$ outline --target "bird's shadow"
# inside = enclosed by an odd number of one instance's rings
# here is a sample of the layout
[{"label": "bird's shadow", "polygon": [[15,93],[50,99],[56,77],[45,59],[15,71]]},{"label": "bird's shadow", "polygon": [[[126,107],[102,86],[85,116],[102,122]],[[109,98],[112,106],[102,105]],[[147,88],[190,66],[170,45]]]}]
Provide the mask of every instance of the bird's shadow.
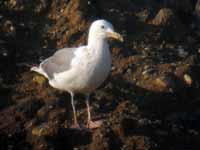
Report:
[{"label": "bird's shadow", "polygon": [[67,149],[73,149],[75,146],[86,145],[90,143],[91,143],[92,139],[92,132],[89,130],[83,129],[85,130],[74,129],[66,128],[62,128],[58,131],[58,135],[57,137],[53,137],[46,139],[56,147],[56,149],[62,149],[64,146]]}]

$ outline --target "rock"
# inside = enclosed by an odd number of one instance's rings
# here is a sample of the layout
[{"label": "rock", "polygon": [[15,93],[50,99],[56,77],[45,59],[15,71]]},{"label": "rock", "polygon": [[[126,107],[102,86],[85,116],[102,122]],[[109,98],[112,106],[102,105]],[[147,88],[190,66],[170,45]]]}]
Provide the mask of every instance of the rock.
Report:
[{"label": "rock", "polygon": [[52,13],[50,13],[49,18],[50,18],[55,21],[55,24],[48,29],[47,34],[48,32],[47,37],[49,37],[53,40],[56,40],[57,47],[62,48],[66,45],[66,42],[68,42],[68,45],[74,44],[77,40],[79,42],[76,44],[85,43],[86,35],[87,34],[83,34],[87,27],[88,27],[88,23],[85,18],[88,14],[89,9],[88,5],[87,0],[71,0],[73,1],[68,1],[68,3],[63,3],[62,9],[61,13],[60,11],[56,6],[58,5],[56,1],[52,1]]},{"label": "rock", "polygon": [[89,146],[89,150],[109,150],[109,140],[107,137],[106,139],[104,133],[102,133],[102,131],[98,129],[98,130],[95,131],[92,137],[92,141],[93,141]]},{"label": "rock", "polygon": [[188,13],[192,13],[193,9],[193,2],[190,0],[181,0],[183,1],[175,0],[164,0],[164,2],[165,6],[173,9],[176,11],[180,11]]},{"label": "rock", "polygon": [[35,118],[31,120],[26,122],[24,125],[25,129],[28,130],[32,130],[32,128],[36,126],[37,122],[37,119]]},{"label": "rock", "polygon": [[48,143],[45,139],[45,138],[38,137],[34,137],[34,140],[30,142],[32,147],[31,148],[35,150],[54,150],[54,146],[51,145],[53,144]]},{"label": "rock", "polygon": [[48,123],[44,123],[40,125],[33,128],[31,132],[33,136],[44,137],[48,136],[51,137],[52,137],[57,134],[58,130],[58,126],[57,123],[51,122],[46,122]]},{"label": "rock", "polygon": [[33,82],[35,82],[40,85],[43,85],[46,81],[47,83],[47,80],[44,76],[40,75],[36,75],[35,77],[34,75]]},{"label": "rock", "polygon": [[188,53],[184,48],[180,47],[178,47],[177,52],[178,52],[178,56],[182,58],[185,58],[188,54]]},{"label": "rock", "polygon": [[158,89],[159,91],[166,92],[170,92],[174,91],[174,88],[175,90],[177,86],[176,77],[174,75],[170,74],[166,74],[166,75],[160,77],[156,79],[155,80],[153,84],[157,90]]},{"label": "rock", "polygon": [[151,67],[146,69],[142,72],[143,77],[144,76],[146,76],[146,78],[154,74],[154,72],[155,74],[157,70],[155,68]]},{"label": "rock", "polygon": [[153,20],[152,20],[148,23],[158,26],[167,26],[171,24],[173,24],[171,23],[175,20],[175,16],[172,10],[168,8],[163,8],[159,10],[159,11]]},{"label": "rock", "polygon": [[136,16],[140,21],[145,22],[146,22],[148,18],[150,15],[150,10],[149,9],[146,9],[142,10],[142,11],[137,13]]},{"label": "rock", "polygon": [[36,13],[40,13],[46,10],[49,4],[48,0],[40,0],[34,1],[30,0],[28,3],[26,0],[9,0],[5,2],[6,6],[16,11],[32,11],[32,10],[36,12]]},{"label": "rock", "polygon": [[138,119],[137,117],[135,118],[124,118],[120,123],[120,130],[121,134],[120,134],[123,138],[123,136],[127,136],[133,134],[138,132],[136,131],[138,131],[140,127],[140,122],[139,124]]},{"label": "rock", "polygon": [[190,75],[186,74],[184,76],[184,81],[185,81],[187,85],[191,86],[193,82],[193,81]]},{"label": "rock", "polygon": [[44,121],[48,119],[48,114],[50,110],[51,112],[51,108],[48,107],[50,106],[45,106],[41,108],[37,111],[37,118],[42,121]]},{"label": "rock", "polygon": [[3,25],[3,31],[8,35],[15,36],[16,30],[16,29],[12,21],[10,20],[6,20]]},{"label": "rock", "polygon": [[200,20],[200,0],[197,0],[195,8],[195,14],[197,21],[197,27],[199,30]]},{"label": "rock", "polygon": [[35,6],[36,4],[35,8],[35,12],[38,13],[44,12],[48,7],[50,3],[48,0],[40,0],[36,1],[36,2]]},{"label": "rock", "polygon": [[197,0],[195,7],[195,13],[197,16],[199,20],[200,18],[200,0]]},{"label": "rock", "polygon": [[49,112],[48,119],[49,121],[56,122],[59,124],[64,122],[65,121],[67,116],[66,111],[66,109],[64,108],[57,108]]},{"label": "rock", "polygon": [[130,110],[132,114],[137,113],[138,113],[138,109],[136,105],[132,104],[128,101],[124,101],[118,105],[115,111],[117,112],[115,113],[122,113],[127,111],[125,110]]},{"label": "rock", "polygon": [[125,142],[121,149],[122,150],[133,150],[133,148],[137,150],[149,150],[151,149],[151,145],[150,147],[149,142],[150,144],[149,139],[148,137],[140,136],[134,136],[132,137],[128,137]]},{"label": "rock", "polygon": [[197,41],[194,37],[190,36],[188,36],[187,39],[188,43],[192,45],[196,43]]},{"label": "rock", "polygon": [[148,24],[161,27],[161,31],[160,38],[167,41],[176,40],[174,41],[179,40],[186,34],[188,30],[185,30],[185,27],[180,20],[174,13],[173,10],[172,10],[168,8],[163,8],[159,10],[159,11],[155,17],[155,18],[149,21],[148,20]]},{"label": "rock", "polygon": [[185,74],[187,74],[187,73],[189,70],[190,66],[186,64],[184,65],[182,65],[176,68],[175,73],[175,74],[178,78],[183,79]]},{"label": "rock", "polygon": [[25,119],[34,117],[36,112],[43,106],[44,102],[39,100],[34,100],[30,99],[32,100],[26,100],[20,101],[16,108],[17,113],[20,119],[24,120]]},{"label": "rock", "polygon": [[114,148],[115,149],[121,149],[122,143],[124,142],[123,140],[125,137],[130,135],[136,131],[140,125],[139,126],[138,118],[139,114],[137,106],[128,101],[124,101],[119,104],[115,111],[110,114],[102,128],[96,130],[93,134],[92,142],[89,146],[89,149],[91,150],[95,149],[99,150],[104,149],[106,150],[111,148],[110,147]]},{"label": "rock", "polygon": [[0,134],[11,134],[15,132],[16,128],[15,112],[16,111],[14,107],[9,107],[5,109],[0,111]]}]

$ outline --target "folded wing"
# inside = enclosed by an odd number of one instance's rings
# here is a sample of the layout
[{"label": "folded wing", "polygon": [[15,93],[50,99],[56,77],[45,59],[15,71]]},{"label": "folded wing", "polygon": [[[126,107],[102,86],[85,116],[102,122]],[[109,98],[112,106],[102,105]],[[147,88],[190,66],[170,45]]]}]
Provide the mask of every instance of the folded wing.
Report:
[{"label": "folded wing", "polygon": [[[76,49],[77,48],[66,48],[59,50],[52,56],[46,59],[41,63],[39,68],[46,74],[42,74],[45,75],[47,78],[52,79],[54,74],[54,73],[58,73],[63,72],[69,70],[71,66],[71,62],[75,55],[74,53]],[[40,71],[39,73],[41,73]]]}]

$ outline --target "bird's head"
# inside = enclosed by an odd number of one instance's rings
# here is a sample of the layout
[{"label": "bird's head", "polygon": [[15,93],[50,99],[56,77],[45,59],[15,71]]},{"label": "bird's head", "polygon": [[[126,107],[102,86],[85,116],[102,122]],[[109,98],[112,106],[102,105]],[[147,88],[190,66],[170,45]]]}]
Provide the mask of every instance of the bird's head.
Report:
[{"label": "bird's head", "polygon": [[118,40],[122,42],[123,42],[123,38],[119,33],[115,32],[112,24],[105,20],[97,20],[93,22],[90,28],[89,33],[89,38],[97,38],[102,39],[113,38]]}]

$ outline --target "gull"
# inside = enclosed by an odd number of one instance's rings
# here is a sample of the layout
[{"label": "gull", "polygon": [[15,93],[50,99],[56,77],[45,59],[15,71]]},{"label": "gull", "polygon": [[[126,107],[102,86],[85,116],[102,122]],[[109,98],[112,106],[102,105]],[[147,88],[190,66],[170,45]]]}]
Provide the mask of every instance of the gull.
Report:
[{"label": "gull", "polygon": [[81,93],[86,95],[86,104],[88,117],[87,118],[87,127],[91,129],[100,127],[102,123],[99,121],[92,121],[91,117],[89,100],[90,98],[90,94],[103,83],[109,74],[111,67],[111,52],[110,54],[108,39],[113,38],[123,42],[123,37],[119,34],[114,31],[113,25],[109,22],[105,20],[101,19],[102,20],[97,20],[92,23],[89,30],[88,40],[87,45],[74,48],[65,48],[55,51],[54,55],[42,61],[38,67],[32,67],[31,70],[36,72],[44,76],[48,79],[50,85],[54,88],[70,93],[71,97],[71,103],[73,111],[73,117],[74,121],[73,128],[80,128],[77,120],[76,113],[76,109],[74,103],[74,93]]}]

